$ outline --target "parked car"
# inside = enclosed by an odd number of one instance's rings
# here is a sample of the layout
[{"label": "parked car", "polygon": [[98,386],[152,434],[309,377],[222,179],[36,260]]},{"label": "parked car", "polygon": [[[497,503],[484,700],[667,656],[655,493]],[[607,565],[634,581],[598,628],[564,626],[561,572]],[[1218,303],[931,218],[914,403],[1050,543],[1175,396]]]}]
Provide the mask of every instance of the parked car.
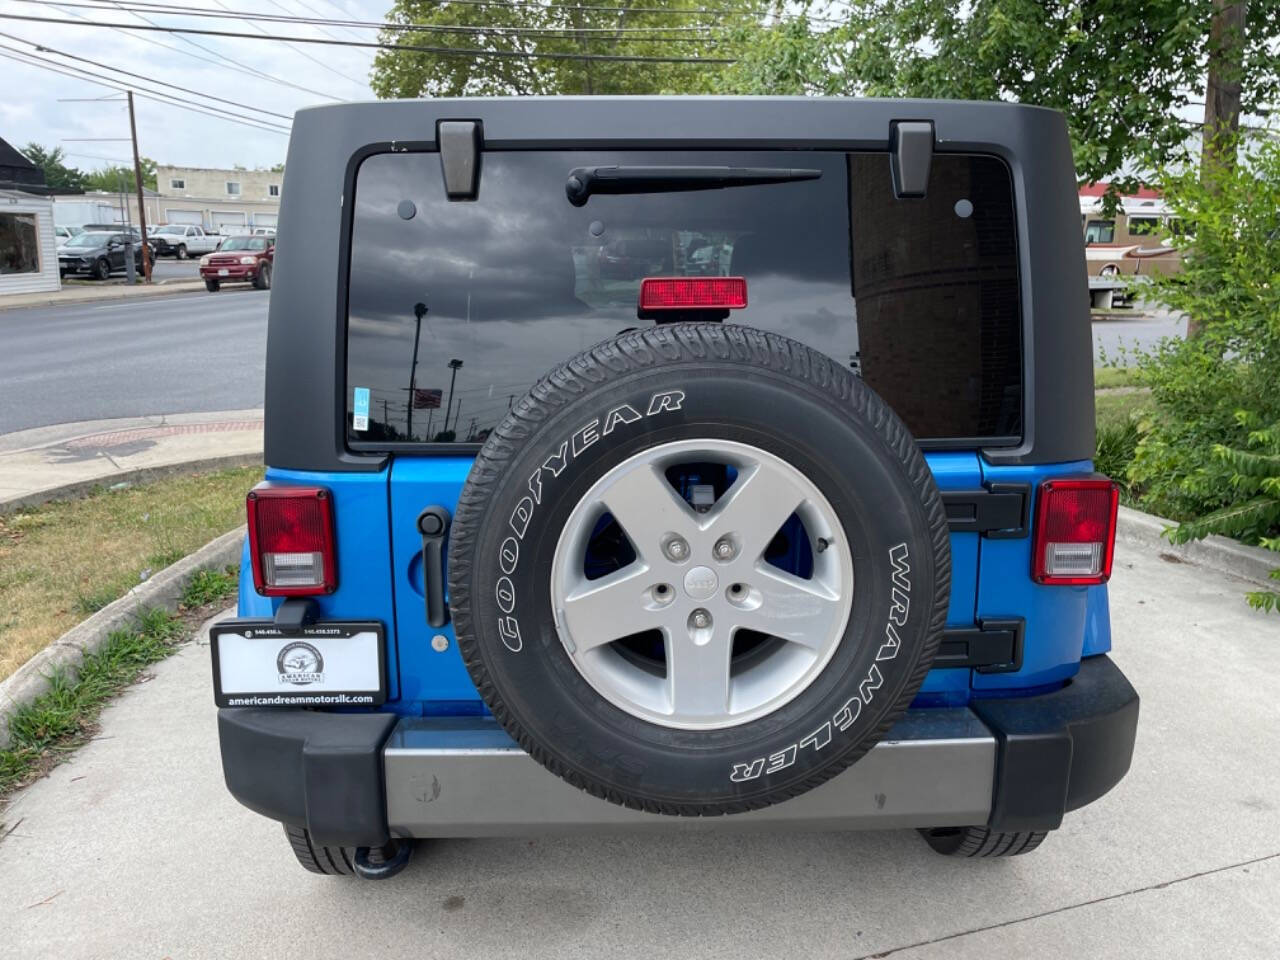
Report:
[{"label": "parked car", "polygon": [[[87,275],[99,280],[107,280],[113,272],[125,271],[126,267],[126,237],[124,233],[93,230],[87,230],[76,235],[57,247],[60,277]],[[131,245],[136,269],[139,273],[143,270],[142,259],[142,244],[134,237]]]},{"label": "parked car", "polygon": [[199,226],[176,224],[169,224],[157,228],[152,237],[158,242],[163,242],[163,248],[158,246],[156,251],[158,255],[171,255],[180,260],[185,260],[191,255],[199,255],[214,251],[222,238],[215,234],[207,233]]},{"label": "parked car", "polygon": [[[296,115],[288,157],[291,191],[267,330],[264,482],[249,492],[237,616],[211,629],[213,681],[225,784],[247,808],[279,821],[298,861],[313,873],[387,877],[406,863],[416,839],[680,826],[676,818],[703,818],[702,827],[919,828],[934,851],[970,858],[1022,854],[1125,776],[1135,741],[1139,697],[1112,659],[1108,602],[1118,487],[1094,472],[1093,367],[1071,145],[1061,113],[1016,104],[842,99],[552,99],[377,102],[316,107]],[[685,248],[719,249],[721,276]]]},{"label": "parked car", "polygon": [[223,283],[250,282],[256,289],[270,289],[275,244],[274,239],[262,236],[238,236],[223,239],[216,252],[202,257],[199,266],[200,273],[209,292],[216,292]]},{"label": "parked car", "polygon": [[83,231],[82,227],[55,226],[55,234],[56,242],[60,244],[65,242]]}]

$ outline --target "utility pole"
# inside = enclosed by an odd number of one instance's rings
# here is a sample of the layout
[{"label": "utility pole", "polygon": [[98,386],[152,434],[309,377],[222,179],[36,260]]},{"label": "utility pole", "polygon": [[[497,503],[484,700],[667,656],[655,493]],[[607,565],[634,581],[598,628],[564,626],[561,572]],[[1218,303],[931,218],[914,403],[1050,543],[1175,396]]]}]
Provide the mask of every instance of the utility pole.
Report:
[{"label": "utility pole", "polygon": [[[463,366],[463,360],[454,358],[450,360],[448,365],[451,370],[451,378],[448,399],[444,421],[444,432],[449,431],[450,414],[457,374],[457,370]],[[459,410],[461,406],[461,399],[460,397]]]},{"label": "utility pole", "polygon": [[147,242],[146,215],[143,182],[137,140],[134,110],[133,92],[129,90],[127,94],[134,168],[135,182],[139,206],[139,223],[141,238],[141,253],[145,282],[149,284],[152,278],[151,264]]},{"label": "utility pole", "polygon": [[[453,425],[453,431],[456,439],[457,430],[463,398],[459,396],[459,401],[455,410]],[[448,428],[446,425],[446,431]]]},{"label": "utility pole", "polygon": [[414,311],[416,322],[409,388],[406,435],[409,440],[413,440],[412,420],[416,397],[416,372],[422,319],[428,311],[427,305],[420,302],[415,304]]}]

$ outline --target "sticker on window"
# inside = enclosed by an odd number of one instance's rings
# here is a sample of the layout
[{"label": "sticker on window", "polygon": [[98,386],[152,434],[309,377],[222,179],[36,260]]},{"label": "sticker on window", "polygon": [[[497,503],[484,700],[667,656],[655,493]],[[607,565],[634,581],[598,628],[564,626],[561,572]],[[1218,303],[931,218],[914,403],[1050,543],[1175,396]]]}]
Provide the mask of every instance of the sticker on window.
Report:
[{"label": "sticker on window", "polygon": [[368,431],[369,420],[370,389],[365,387],[355,387],[353,393],[353,420],[352,427],[353,431]]}]

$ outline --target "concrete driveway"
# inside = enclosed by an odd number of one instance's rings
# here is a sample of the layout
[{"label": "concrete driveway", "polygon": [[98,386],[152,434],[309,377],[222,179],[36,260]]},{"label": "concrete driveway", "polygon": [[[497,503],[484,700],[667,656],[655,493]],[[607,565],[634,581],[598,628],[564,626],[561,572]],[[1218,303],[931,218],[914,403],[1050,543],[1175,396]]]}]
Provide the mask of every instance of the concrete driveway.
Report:
[{"label": "concrete driveway", "polygon": [[293,860],[279,827],[238,806],[222,789],[206,646],[189,645],[107,711],[100,738],[16,799],[4,818],[17,828],[0,846],[0,957],[160,957],[595,958],[945,958],[1275,958],[1280,930],[1280,618],[1248,611],[1239,581],[1121,542],[1112,590],[1116,659],[1144,696],[1133,771],[1110,795],[1068,819],[1037,853],[1009,861],[964,862],[936,857],[913,832],[743,836],[608,837],[439,842],[425,845],[401,877],[381,884],[307,875]]}]

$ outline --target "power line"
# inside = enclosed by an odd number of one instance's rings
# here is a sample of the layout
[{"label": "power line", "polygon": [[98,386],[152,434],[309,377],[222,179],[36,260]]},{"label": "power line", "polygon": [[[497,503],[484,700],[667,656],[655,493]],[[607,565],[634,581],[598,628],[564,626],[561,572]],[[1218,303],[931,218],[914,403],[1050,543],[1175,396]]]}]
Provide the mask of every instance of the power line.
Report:
[{"label": "power line", "polygon": [[242,102],[230,100],[142,75],[74,54],[48,47],[15,35],[0,31],[0,37],[28,44],[35,47],[37,52],[53,54],[69,59],[89,64],[98,68],[121,74],[171,89],[227,104],[241,110],[246,109],[292,122],[291,116],[255,107],[246,107]]},{"label": "power line", "polygon": [[[44,58],[0,44],[0,56],[31,66],[121,92],[128,92],[129,88],[105,81],[84,70]],[[140,98],[234,123],[288,136],[288,130],[274,126],[265,126],[263,122],[215,113],[200,107],[191,105],[175,98],[163,99],[170,96],[156,91],[141,92],[135,87],[135,91]]]},{"label": "power line", "polygon": [[[313,96],[318,96],[334,101],[343,99],[334,95],[302,86],[272,75],[226,56],[193,40],[180,36],[174,38],[193,48],[211,54],[215,59],[186,53],[152,38],[125,33],[124,27],[118,24],[112,24],[110,28],[140,41],[220,66],[224,63],[228,63],[250,74],[303,92]],[[115,4],[120,11],[130,13],[136,18],[147,24],[155,26],[154,22],[136,12],[127,10]],[[89,20],[80,14],[70,14],[87,24]]]},{"label": "power line", "polygon": [[[324,38],[293,38],[263,33],[259,35],[240,32],[163,26],[137,26],[85,20],[82,25],[103,28],[117,28],[130,31],[154,31],[170,33],[229,37],[290,43],[294,42],[336,46],[382,49],[404,52],[418,52],[449,56],[465,56],[510,59],[543,59],[585,61],[645,63],[682,63],[704,65],[722,65],[736,63],[732,58],[658,56],[491,50],[370,42],[340,41]],[[72,25],[66,20],[17,14],[3,13],[0,18],[31,22]]]},{"label": "power line", "polygon": [[[281,23],[331,26],[385,31],[497,35],[503,34],[541,36],[575,39],[585,34],[592,40],[694,42],[714,39],[707,32],[719,29],[711,25],[685,25],[658,27],[534,27],[501,25],[427,24],[348,20],[320,17],[306,17],[234,10],[218,2],[225,12],[188,10],[144,0],[125,0],[124,4],[111,0],[114,7],[130,12],[141,10],[154,14],[163,13],[187,17],[252,20]],[[86,9],[101,9],[101,3],[77,2],[48,4],[41,0],[18,0],[39,5],[71,6]],[[677,32],[702,33],[701,37],[669,36]],[[633,34],[647,34],[641,38]]]},{"label": "power line", "polygon": [[[302,50],[296,48],[292,41],[282,40],[293,52],[339,77],[364,89],[365,85],[363,81],[359,81],[352,78],[314,56]],[[266,36],[265,31],[254,22],[245,21],[254,29]],[[212,0],[216,5],[229,12],[234,13],[219,0]],[[345,43],[342,41],[332,40],[333,43]]]},{"label": "power line", "polygon": [[[578,11],[633,14],[640,13],[673,16],[687,16],[699,14],[718,15],[732,15],[741,14],[740,10],[728,8],[704,8],[672,9],[668,7],[634,7],[556,4],[555,9],[559,11]],[[547,4],[538,0],[447,0],[453,4],[463,6],[484,6],[510,8],[537,8],[542,11],[548,9]]]}]

